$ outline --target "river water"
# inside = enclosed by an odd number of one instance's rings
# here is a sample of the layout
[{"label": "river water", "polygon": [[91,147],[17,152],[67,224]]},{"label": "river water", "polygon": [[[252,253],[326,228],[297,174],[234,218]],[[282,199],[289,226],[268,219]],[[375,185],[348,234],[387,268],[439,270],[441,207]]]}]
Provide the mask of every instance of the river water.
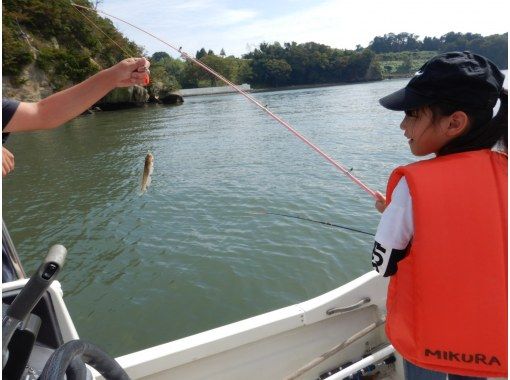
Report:
[{"label": "river water", "polygon": [[[16,170],[3,181],[3,215],[28,274],[35,270],[52,244],[60,243],[68,248],[68,258],[60,278],[67,304],[81,338],[97,343],[114,357],[309,299],[337,287],[371,270],[371,236],[300,220],[260,214],[264,211],[291,214],[375,232],[379,218],[371,197],[294,136],[238,94],[218,96],[188,97],[182,106],[155,106],[83,116],[54,131],[14,135],[6,143],[16,156]],[[407,79],[381,82],[296,90],[255,93],[255,97],[349,169],[370,187],[384,192],[387,177],[395,166],[413,161],[399,124],[403,114],[384,110],[377,99],[405,85]],[[140,183],[146,151],[152,151],[156,161],[149,192],[140,197]]]}]

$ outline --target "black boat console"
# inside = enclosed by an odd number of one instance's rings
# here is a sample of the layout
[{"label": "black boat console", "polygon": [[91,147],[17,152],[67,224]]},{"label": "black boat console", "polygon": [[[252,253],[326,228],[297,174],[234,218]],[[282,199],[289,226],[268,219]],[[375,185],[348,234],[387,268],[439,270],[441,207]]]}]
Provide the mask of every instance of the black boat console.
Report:
[{"label": "black boat console", "polygon": [[106,379],[130,380],[118,363],[93,344],[79,340],[76,331],[63,301],[60,286],[54,281],[63,266],[67,252],[64,246],[56,245],[51,247],[47,256],[36,272],[28,281],[22,279],[2,284],[2,378],[10,380],[60,380],[64,379],[75,380],[92,380],[92,372],[85,366],[85,362],[95,369]]}]

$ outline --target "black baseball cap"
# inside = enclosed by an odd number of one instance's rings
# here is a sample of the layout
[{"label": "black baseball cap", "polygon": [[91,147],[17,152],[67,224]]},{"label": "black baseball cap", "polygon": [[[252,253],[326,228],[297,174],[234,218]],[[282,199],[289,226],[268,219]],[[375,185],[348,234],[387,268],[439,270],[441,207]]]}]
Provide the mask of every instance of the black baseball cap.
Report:
[{"label": "black baseball cap", "polygon": [[440,102],[445,102],[477,109],[489,109],[494,107],[500,95],[504,80],[504,76],[494,63],[482,56],[467,51],[463,52],[448,52],[435,56],[424,64],[409,82],[406,87],[382,98],[379,101],[382,106],[390,110],[401,111],[414,109]]}]

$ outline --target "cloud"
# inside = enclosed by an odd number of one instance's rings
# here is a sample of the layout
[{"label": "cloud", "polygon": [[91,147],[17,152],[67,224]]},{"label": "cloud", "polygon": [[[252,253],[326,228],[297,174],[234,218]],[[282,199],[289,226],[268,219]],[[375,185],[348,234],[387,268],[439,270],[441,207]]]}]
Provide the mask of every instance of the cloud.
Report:
[{"label": "cloud", "polygon": [[[218,38],[233,44],[237,42],[237,52],[242,52],[247,43],[251,45],[263,42],[286,42],[295,41],[299,43],[312,41],[329,45],[333,47],[353,49],[358,43],[366,47],[375,36],[391,32],[409,32],[423,36],[440,36],[450,31],[480,33],[484,35],[507,32],[506,18],[508,6],[506,1],[496,0],[487,0],[487,6],[478,8],[473,0],[455,1],[429,0],[426,7],[416,0],[395,0],[383,2],[379,1],[358,0],[347,3],[343,1],[329,0],[315,3],[304,8],[271,17],[261,18],[247,24],[224,30]],[[501,12],[494,12],[497,8]]]},{"label": "cloud", "polygon": [[168,3],[167,4],[174,8],[176,10],[185,11],[189,12],[190,11],[198,11],[211,8],[214,6],[214,2],[211,0],[185,0],[187,1],[182,1],[176,4]]},{"label": "cloud", "polygon": [[[139,7],[129,6],[134,2],[131,0],[126,0],[122,3],[124,6],[114,0],[100,4],[100,9],[115,16],[126,19],[133,23],[142,23],[147,26],[156,27],[163,29],[172,29],[177,27],[185,29],[196,28],[198,29],[213,26],[220,26],[231,25],[251,19],[258,15],[258,11],[245,7],[233,7],[218,1],[208,0],[188,0],[180,2],[163,2],[160,0],[151,0],[143,2],[143,7]],[[134,7],[137,11],[132,11]]]},{"label": "cloud", "polygon": [[221,26],[226,26],[240,23],[250,19],[254,19],[257,16],[258,12],[254,10],[249,9],[245,9],[233,10],[228,9],[222,11],[214,17],[215,21],[209,23],[208,25]]},{"label": "cloud", "polygon": [[[126,19],[179,46],[190,53],[203,47],[217,51],[223,47],[228,54],[240,55],[247,52],[247,47],[257,46],[262,42],[286,42],[295,41],[299,43],[312,41],[338,48],[353,49],[358,43],[365,47],[376,36],[391,32],[409,32],[423,36],[439,36],[451,31],[480,33],[484,35],[506,32],[508,1],[500,0],[485,0],[485,7],[479,7],[474,0],[455,1],[429,0],[426,7],[416,0],[390,0],[386,1],[366,0],[345,1],[335,0],[310,1],[290,0],[275,2],[271,0],[248,1],[212,0],[165,1],[157,0],[148,0],[141,3],[130,0],[109,0],[100,6],[115,15]],[[150,53],[165,49],[162,44],[115,21],[116,26],[131,39],[147,48]]]}]

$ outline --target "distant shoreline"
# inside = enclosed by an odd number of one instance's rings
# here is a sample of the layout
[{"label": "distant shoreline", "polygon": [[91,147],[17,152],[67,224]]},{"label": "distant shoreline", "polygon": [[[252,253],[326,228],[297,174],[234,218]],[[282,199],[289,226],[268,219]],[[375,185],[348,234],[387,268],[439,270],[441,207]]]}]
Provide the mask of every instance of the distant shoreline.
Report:
[{"label": "distant shoreline", "polygon": [[350,82],[344,82],[330,83],[318,84],[298,85],[294,85],[278,87],[256,88],[250,90],[251,93],[263,92],[280,91],[295,90],[312,88],[333,87],[339,86],[359,84],[380,82],[385,80],[398,79],[403,79],[412,77],[412,75],[408,75],[394,76],[387,78],[383,78],[382,80],[372,81]]}]

